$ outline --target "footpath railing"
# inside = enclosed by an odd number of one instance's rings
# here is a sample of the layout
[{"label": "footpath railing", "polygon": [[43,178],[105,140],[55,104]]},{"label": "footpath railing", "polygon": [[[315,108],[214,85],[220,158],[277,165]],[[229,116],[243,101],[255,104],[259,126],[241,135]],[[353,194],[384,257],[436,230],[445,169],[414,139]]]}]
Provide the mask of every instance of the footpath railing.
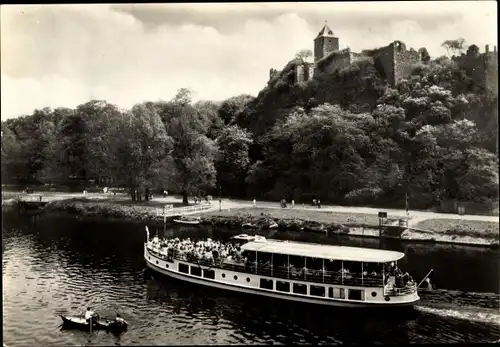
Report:
[{"label": "footpath railing", "polygon": [[165,219],[166,217],[179,216],[200,212],[208,210],[212,207],[210,204],[199,204],[201,205],[196,205],[183,207],[179,207],[175,208],[171,205],[167,205],[162,209],[157,209],[157,217],[160,217]]}]

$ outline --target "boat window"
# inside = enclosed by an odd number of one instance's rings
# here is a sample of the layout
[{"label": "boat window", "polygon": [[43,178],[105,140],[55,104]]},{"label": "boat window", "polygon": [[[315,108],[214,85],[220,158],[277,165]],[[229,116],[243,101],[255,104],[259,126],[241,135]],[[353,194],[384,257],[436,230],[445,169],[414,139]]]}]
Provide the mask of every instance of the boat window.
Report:
[{"label": "boat window", "polygon": [[322,273],[323,265],[323,261],[321,258],[317,258],[307,257],[306,260],[306,269],[305,271],[306,279],[309,280],[317,282],[317,281],[321,282],[323,277],[323,271]]},{"label": "boat window", "polygon": [[272,264],[273,268],[273,276],[277,277],[288,278],[288,257],[287,255],[279,254],[273,254],[273,260]]},{"label": "boat window", "polygon": [[304,279],[305,277],[305,258],[300,256],[290,256],[289,259],[289,268],[290,278]]},{"label": "boat window", "polygon": [[196,276],[201,277],[202,269],[200,267],[196,266],[191,266],[191,275],[195,275]]},{"label": "boat window", "polygon": [[362,267],[361,262],[345,261],[344,262],[343,266],[344,270],[344,273],[349,273],[357,277],[361,277],[362,269],[361,271]]},{"label": "boat window", "polygon": [[271,253],[261,252],[257,252],[258,272],[260,274],[264,275],[271,276],[271,265],[272,255]]},{"label": "boat window", "polygon": [[362,269],[362,262],[344,261],[343,264],[344,275],[343,276],[343,283],[349,285],[361,285]]},{"label": "boat window", "polygon": [[313,296],[318,296],[325,297],[325,287],[321,286],[310,285],[310,295]]},{"label": "boat window", "polygon": [[342,281],[341,279],[342,275],[342,261],[336,260],[325,259],[324,263],[325,269],[325,282],[330,283],[340,284]]},{"label": "boat window", "polygon": [[382,280],[383,276],[382,277],[383,268],[382,264],[378,263],[363,263],[363,284],[366,286],[375,286],[373,287],[379,286],[382,284]]},{"label": "boat window", "polygon": [[189,272],[189,266],[185,264],[179,263],[178,267],[178,271],[184,273],[188,274]]},{"label": "boat window", "polygon": [[285,281],[276,281],[276,289],[277,291],[286,292],[290,292],[290,283]]},{"label": "boat window", "polygon": [[361,301],[364,300],[364,290],[350,289],[348,291],[348,299],[351,300],[357,300]]},{"label": "boat window", "polygon": [[243,251],[242,254],[243,257],[248,258],[246,259],[250,262],[255,262],[256,254],[256,252],[254,251]]},{"label": "boat window", "polygon": [[345,292],[344,288],[334,288],[330,287],[329,290],[329,296],[330,298],[334,298],[345,299]]},{"label": "boat window", "polygon": [[262,278],[260,280],[260,288],[271,290],[275,289],[274,288],[274,285],[273,280],[270,280]]},{"label": "boat window", "polygon": [[303,284],[294,283],[293,286],[293,292],[296,294],[300,294],[307,295],[307,285]]},{"label": "boat window", "polygon": [[203,277],[206,278],[211,279],[215,279],[215,272],[214,270],[210,270],[206,269],[204,270],[203,271]]}]

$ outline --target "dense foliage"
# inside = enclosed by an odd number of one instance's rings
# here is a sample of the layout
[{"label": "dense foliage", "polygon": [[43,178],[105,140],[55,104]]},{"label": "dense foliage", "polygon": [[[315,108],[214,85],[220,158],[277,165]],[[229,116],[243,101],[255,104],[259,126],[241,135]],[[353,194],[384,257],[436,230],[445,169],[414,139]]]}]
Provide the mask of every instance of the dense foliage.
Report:
[{"label": "dense foliage", "polygon": [[314,196],[330,203],[404,206],[405,193],[409,194],[413,207],[424,208],[448,199],[466,201],[486,202],[498,200],[497,115],[497,96],[478,90],[467,76],[450,58],[442,57],[415,67],[411,76],[393,89],[387,87],[376,66],[367,60],[333,74],[318,76],[308,83],[293,83],[294,64],[303,57],[299,56],[281,71],[256,98],[246,95],[237,96],[220,103],[205,101],[192,103],[188,89],[181,89],[175,98],[167,102],[148,102],[136,105],[130,110],[123,110],[104,101],[91,101],[71,110],[65,108],[36,110],[30,115],[2,122],[2,182],[33,183],[65,182],[71,177],[99,180],[103,177],[112,178],[114,184],[136,189],[163,188],[185,195],[209,193],[251,198],[288,199],[308,203]]}]

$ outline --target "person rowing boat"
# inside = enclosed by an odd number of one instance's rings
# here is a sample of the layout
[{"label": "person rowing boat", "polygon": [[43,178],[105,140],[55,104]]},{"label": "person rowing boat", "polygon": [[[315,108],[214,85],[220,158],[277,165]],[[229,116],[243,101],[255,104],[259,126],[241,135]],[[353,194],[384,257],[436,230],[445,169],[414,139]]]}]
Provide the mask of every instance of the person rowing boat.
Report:
[{"label": "person rowing boat", "polygon": [[122,318],[121,317],[119,313],[116,314],[115,322],[119,324],[126,324],[126,321]]},{"label": "person rowing boat", "polygon": [[86,312],[85,313],[85,318],[86,322],[90,323],[91,319],[96,315],[94,311],[92,311],[90,307],[88,307]]}]

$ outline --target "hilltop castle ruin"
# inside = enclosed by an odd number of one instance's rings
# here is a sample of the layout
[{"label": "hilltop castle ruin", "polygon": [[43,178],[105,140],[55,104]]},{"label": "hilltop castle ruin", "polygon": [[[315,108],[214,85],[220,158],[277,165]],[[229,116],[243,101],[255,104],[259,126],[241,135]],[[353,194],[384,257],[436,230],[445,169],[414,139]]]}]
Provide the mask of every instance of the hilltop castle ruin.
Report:
[{"label": "hilltop castle ruin", "polygon": [[[294,82],[305,82],[313,79],[315,75],[323,73],[332,73],[338,70],[349,67],[358,60],[371,60],[378,69],[389,85],[393,87],[401,81],[409,76],[415,64],[421,63],[424,59],[425,48],[421,48],[417,51],[413,49],[408,50],[403,42],[395,41],[384,47],[371,50],[364,50],[360,53],[353,52],[348,48],[339,51],[339,40],[326,23],[314,40],[314,62],[312,63],[297,59],[294,74]],[[489,89],[494,85],[496,89],[497,59],[496,45],[493,52],[489,52],[487,45],[485,54],[479,54],[478,46],[472,45],[464,56],[453,58],[461,67],[470,72],[469,76],[479,85]],[[281,72],[275,69],[270,69],[270,80]]]}]

